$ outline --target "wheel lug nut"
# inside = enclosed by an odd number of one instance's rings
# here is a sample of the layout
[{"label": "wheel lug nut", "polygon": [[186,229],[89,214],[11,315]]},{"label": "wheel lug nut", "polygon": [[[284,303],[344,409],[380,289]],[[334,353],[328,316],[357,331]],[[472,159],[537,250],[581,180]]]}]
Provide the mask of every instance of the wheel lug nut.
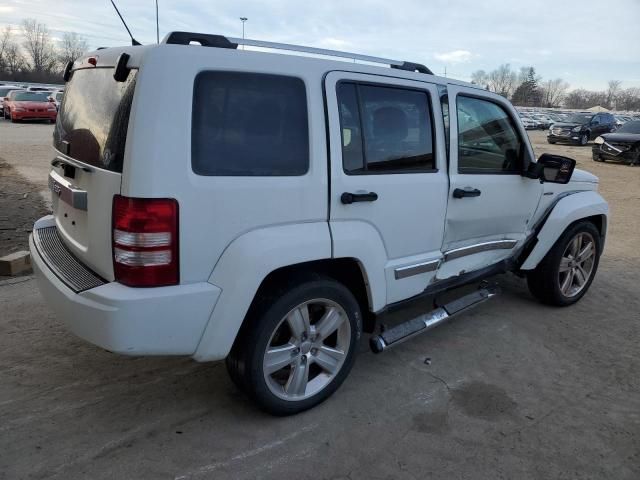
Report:
[{"label": "wheel lug nut", "polygon": [[312,348],[311,350],[311,354],[314,355],[318,354],[317,353],[317,349],[316,348]]},{"label": "wheel lug nut", "polygon": [[300,353],[300,349],[299,348],[295,348],[297,349],[294,349],[293,353],[296,354]]}]

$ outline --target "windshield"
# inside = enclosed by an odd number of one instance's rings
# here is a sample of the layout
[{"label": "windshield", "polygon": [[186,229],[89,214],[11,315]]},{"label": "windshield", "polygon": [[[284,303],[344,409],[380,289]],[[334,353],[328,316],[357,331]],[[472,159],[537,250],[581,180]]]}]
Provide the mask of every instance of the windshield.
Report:
[{"label": "windshield", "polygon": [[68,155],[77,160],[102,168],[120,173],[122,172],[125,144],[129,118],[137,74],[137,70],[131,70],[125,82],[117,82],[113,77],[113,67],[76,70],[67,85],[54,132],[54,147],[59,151]]},{"label": "windshield", "polygon": [[591,120],[592,116],[593,115],[585,114],[573,114],[568,117],[565,121],[568,123],[587,123]]},{"label": "windshield", "polygon": [[626,123],[619,128],[617,129],[615,133],[623,133],[640,134],[640,121],[631,121]]},{"label": "windshield", "polygon": [[20,92],[16,93],[13,99],[16,101],[21,101],[44,102],[48,101],[49,94],[45,92]]}]

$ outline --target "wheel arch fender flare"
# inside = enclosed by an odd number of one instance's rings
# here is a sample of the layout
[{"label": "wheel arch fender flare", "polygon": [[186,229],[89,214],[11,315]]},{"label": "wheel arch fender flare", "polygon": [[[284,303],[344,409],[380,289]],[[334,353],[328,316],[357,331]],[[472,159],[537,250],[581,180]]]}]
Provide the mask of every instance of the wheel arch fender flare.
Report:
[{"label": "wheel arch fender flare", "polygon": [[312,261],[331,258],[331,238],[327,221],[270,226],[249,231],[234,239],[226,248],[214,267],[208,281],[222,290],[205,328],[193,358],[198,361],[220,360],[227,356],[257,291],[264,279],[272,272],[285,266]]},{"label": "wheel arch fender flare", "polygon": [[597,191],[583,191],[566,196],[557,202],[551,211],[546,217],[545,221],[535,237],[536,241],[535,245],[520,266],[520,270],[533,270],[546,255],[567,228],[575,222],[583,219],[598,218],[603,247],[606,233],[609,209],[607,203]]}]

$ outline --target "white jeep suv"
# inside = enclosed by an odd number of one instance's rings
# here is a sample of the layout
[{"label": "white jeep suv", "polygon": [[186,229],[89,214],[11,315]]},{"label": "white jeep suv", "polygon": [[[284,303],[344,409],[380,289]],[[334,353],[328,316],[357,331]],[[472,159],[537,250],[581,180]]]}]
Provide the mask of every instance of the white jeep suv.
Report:
[{"label": "white jeep suv", "polygon": [[[337,389],[352,367],[361,332],[373,333],[376,320],[419,299],[434,298],[434,310],[372,336],[370,345],[376,353],[444,321],[452,315],[494,295],[495,288],[484,285],[443,305],[439,295],[507,271],[526,276],[532,293],[543,302],[561,306],[573,304],[586,293],[594,277],[606,235],[608,206],[597,192],[597,177],[575,169],[574,160],[546,154],[536,161],[518,113],[506,99],[470,84],[436,76],[419,64],[245,39],[245,45],[262,47],[262,51],[236,49],[241,39],[174,31],[158,45],[101,49],[67,66],[66,89],[54,133],[55,156],[49,178],[54,214],[36,221],[29,245],[42,294],[69,329],[80,337],[110,351],[130,355],[186,355],[203,362],[225,359],[233,381],[264,409],[275,414],[296,413],[322,402]],[[159,99],[172,97],[172,117],[160,115]],[[285,49],[322,55],[326,58],[286,54]],[[353,58],[361,63],[339,61],[328,56]]]}]

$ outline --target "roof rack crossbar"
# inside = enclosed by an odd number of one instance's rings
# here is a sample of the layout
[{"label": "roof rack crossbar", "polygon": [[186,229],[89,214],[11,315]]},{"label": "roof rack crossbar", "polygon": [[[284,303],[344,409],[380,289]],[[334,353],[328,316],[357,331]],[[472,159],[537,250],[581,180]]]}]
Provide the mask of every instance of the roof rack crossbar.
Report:
[{"label": "roof rack crossbar", "polygon": [[186,32],[171,32],[164,38],[162,43],[184,44],[188,44],[192,41],[199,41],[202,46],[206,46],[228,48],[237,48],[238,45],[242,45],[279,50],[298,52],[357,60],[372,63],[385,64],[397,69],[412,71],[429,74],[433,74],[428,68],[423,65],[415,63],[365,55],[348,52],[282,43],[256,40]]}]

